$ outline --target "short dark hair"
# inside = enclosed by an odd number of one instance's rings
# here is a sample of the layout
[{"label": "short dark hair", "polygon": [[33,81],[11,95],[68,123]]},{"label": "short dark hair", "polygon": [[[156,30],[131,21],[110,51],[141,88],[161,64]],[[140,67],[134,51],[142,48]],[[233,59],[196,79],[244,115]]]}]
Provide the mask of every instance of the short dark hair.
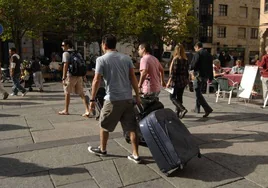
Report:
[{"label": "short dark hair", "polygon": [[147,43],[141,43],[140,46],[145,49],[146,52],[151,53],[151,48],[149,44]]},{"label": "short dark hair", "polygon": [[198,47],[198,48],[202,48],[203,46],[204,45],[200,42],[198,42],[194,45]]},{"label": "short dark hair", "polygon": [[71,40],[69,39],[64,39],[63,42],[64,44],[70,46],[68,47],[73,48],[73,44]]},{"label": "short dark hair", "polygon": [[12,52],[16,52],[16,48],[15,47],[11,47],[10,49]]},{"label": "short dark hair", "polygon": [[112,34],[107,34],[103,36],[102,39],[102,43],[106,45],[108,49],[115,49],[116,47],[117,40],[115,36]]}]

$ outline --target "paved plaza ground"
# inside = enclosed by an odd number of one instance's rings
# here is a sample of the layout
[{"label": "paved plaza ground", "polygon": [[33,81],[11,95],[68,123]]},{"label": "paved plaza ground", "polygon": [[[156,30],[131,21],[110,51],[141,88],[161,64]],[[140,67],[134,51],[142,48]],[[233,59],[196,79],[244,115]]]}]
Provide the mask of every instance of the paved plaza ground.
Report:
[{"label": "paved plaza ground", "polygon": [[[127,156],[130,152],[131,147],[125,141],[122,135],[122,130],[119,125],[108,141],[108,157],[99,157],[87,152],[88,143],[95,146],[99,144],[99,129],[95,119],[86,119],[80,115],[85,111],[82,102],[77,96],[72,97],[69,116],[61,116],[56,113],[63,109],[64,97],[61,83],[51,82],[45,84],[44,93],[30,92],[24,97],[18,96],[10,97],[6,100],[0,100],[0,188],[56,188],[108,188],[123,187],[132,188],[136,187],[169,188],[175,187],[186,188],[198,187],[253,188],[268,187],[268,123],[268,109],[260,109],[261,101],[253,100],[248,103],[233,98],[231,105],[227,105],[227,99],[220,98],[219,102],[215,104],[215,95],[205,96],[215,111],[207,118],[202,118],[203,112],[199,114],[188,112],[183,121],[193,135],[200,146],[202,155],[201,159],[196,157],[191,160],[184,169],[174,172],[171,177],[166,177],[160,172],[147,147],[140,147],[140,153],[144,163],[138,165],[128,160]],[[195,100],[193,92],[185,91],[184,104],[189,110],[193,108]],[[160,98],[166,108],[175,109],[169,100],[167,92],[161,91]],[[11,83],[5,83],[6,89],[11,92]]]}]

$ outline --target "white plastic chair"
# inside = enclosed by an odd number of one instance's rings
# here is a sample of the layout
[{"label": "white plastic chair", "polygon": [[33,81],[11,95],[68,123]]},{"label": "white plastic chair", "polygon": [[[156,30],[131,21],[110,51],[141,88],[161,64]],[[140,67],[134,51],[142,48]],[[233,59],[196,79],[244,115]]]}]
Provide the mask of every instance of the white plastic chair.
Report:
[{"label": "white plastic chair", "polygon": [[[229,94],[229,98],[228,103],[229,104],[231,103],[231,99],[233,90],[238,88],[238,83],[236,82],[234,82],[230,79],[222,77],[216,79],[218,83],[218,89],[216,93],[216,104],[218,101],[219,97],[221,93],[223,94],[223,98],[225,98],[225,95],[226,93]],[[230,85],[229,87],[229,81],[233,82],[232,83],[231,87]]]}]

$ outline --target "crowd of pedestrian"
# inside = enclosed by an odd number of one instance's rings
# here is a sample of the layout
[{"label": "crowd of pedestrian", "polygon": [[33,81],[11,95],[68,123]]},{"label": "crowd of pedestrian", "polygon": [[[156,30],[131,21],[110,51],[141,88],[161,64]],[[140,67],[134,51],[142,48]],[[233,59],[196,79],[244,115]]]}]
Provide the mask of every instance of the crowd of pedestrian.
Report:
[{"label": "crowd of pedestrian", "polygon": [[[63,40],[62,45],[63,52],[62,59],[62,83],[65,96],[65,105],[63,110],[58,112],[59,115],[69,115],[70,95],[74,93],[80,96],[85,107],[85,113],[81,116],[88,117],[94,113],[96,104],[96,97],[102,79],[104,81],[106,92],[104,99],[104,103],[100,113],[99,121],[100,133],[100,145],[96,147],[92,146],[87,147],[89,152],[102,156],[107,154],[107,144],[110,132],[113,132],[119,121],[124,131],[129,132],[132,148],[132,154],[128,156],[128,159],[136,163],[141,163],[138,150],[137,125],[134,109],[132,90],[135,92],[135,101],[138,106],[141,102],[141,95],[144,97],[149,96],[158,97],[162,88],[173,88],[173,93],[170,94],[170,99],[175,106],[178,118],[184,118],[188,111],[183,105],[183,95],[185,88],[189,82],[189,71],[193,71],[194,79],[192,80],[196,96],[196,105],[194,111],[200,114],[200,107],[204,107],[205,115],[202,117],[207,117],[213,111],[204,98],[202,94],[202,86],[208,79],[213,80],[212,55],[203,48],[202,43],[198,43],[194,46],[196,53],[194,54],[191,63],[188,59],[183,45],[179,44],[175,47],[174,55],[169,70],[169,80],[165,82],[163,67],[157,58],[150,54],[151,50],[149,44],[143,42],[139,46],[138,53],[141,58],[139,67],[140,75],[139,81],[136,77],[132,60],[130,56],[118,52],[116,49],[117,40],[115,36],[111,34],[106,34],[102,39],[101,47],[104,54],[96,59],[95,74],[92,82],[91,99],[87,101],[84,93],[83,86],[86,76],[76,75],[72,75],[70,67],[72,64],[72,53],[75,51],[71,40],[67,39]],[[20,57],[16,52],[14,47],[9,50],[10,56],[10,75],[13,83],[12,92],[10,95],[14,96],[21,92],[23,97],[27,94],[27,90],[21,85],[22,72],[25,80],[30,80],[26,77],[32,74],[35,85],[40,92],[43,92],[43,80],[40,61],[33,57],[29,65],[23,67]],[[0,91],[3,95],[3,99],[7,99],[9,95],[0,82]],[[50,66],[51,70],[58,71],[60,66],[54,60]]]}]

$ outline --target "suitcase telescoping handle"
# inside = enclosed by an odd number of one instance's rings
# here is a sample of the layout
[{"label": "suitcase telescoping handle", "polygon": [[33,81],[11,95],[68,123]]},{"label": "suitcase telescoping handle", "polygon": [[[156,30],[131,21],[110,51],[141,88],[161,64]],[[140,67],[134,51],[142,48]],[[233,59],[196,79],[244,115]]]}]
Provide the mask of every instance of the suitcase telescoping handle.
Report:
[{"label": "suitcase telescoping handle", "polygon": [[142,104],[136,104],[136,108],[139,114],[142,114],[144,112],[144,108]]}]

